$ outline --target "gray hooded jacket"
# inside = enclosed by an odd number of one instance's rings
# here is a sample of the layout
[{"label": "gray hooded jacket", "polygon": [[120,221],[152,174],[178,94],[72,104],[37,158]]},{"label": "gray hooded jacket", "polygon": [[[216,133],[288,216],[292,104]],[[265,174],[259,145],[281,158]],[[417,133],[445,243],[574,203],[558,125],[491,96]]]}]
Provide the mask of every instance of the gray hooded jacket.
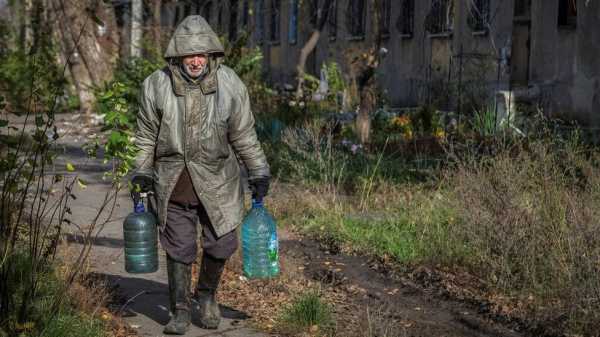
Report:
[{"label": "gray hooded jacket", "polygon": [[[154,195],[152,206],[157,215],[161,230],[165,227],[167,205],[172,191],[183,169],[187,166],[195,192],[206,210],[218,236],[228,233],[240,224],[244,214],[239,165],[234,152],[239,156],[248,169],[250,179],[270,176],[269,167],[256,135],[247,89],[233,70],[221,64],[224,53],[221,43],[204,18],[196,15],[187,17],[180,23],[170,41],[165,56],[170,65],[153,73],[143,81],[135,138],[135,143],[140,150],[136,159],[136,175],[152,176],[154,183]],[[208,72],[199,86],[190,84],[183,79],[180,68],[172,62],[175,58],[195,54],[209,54]]]}]

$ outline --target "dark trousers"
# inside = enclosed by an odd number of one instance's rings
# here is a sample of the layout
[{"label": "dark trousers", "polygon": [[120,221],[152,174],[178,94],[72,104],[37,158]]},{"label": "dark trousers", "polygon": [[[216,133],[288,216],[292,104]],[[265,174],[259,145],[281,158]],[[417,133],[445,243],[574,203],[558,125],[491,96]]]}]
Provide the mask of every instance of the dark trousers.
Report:
[{"label": "dark trousers", "polygon": [[167,212],[167,216],[165,229],[160,234],[160,241],[167,254],[173,259],[178,262],[189,264],[195,261],[197,256],[198,250],[197,240],[198,236],[197,230],[197,224],[200,224],[202,233],[201,240],[201,244],[204,256],[218,260],[226,260],[235,252],[238,246],[238,238],[235,230],[217,238],[209,218],[202,204],[183,204],[173,201],[169,201]]}]

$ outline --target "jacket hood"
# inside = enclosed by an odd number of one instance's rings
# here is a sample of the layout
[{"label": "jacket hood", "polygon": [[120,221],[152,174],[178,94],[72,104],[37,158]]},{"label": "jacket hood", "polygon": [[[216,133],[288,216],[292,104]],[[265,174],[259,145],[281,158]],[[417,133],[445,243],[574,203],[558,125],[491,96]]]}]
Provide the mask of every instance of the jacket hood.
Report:
[{"label": "jacket hood", "polygon": [[198,54],[219,54],[221,57],[224,53],[224,49],[218,37],[204,18],[199,15],[193,15],[185,18],[177,27],[169,43],[164,56],[166,59]]}]

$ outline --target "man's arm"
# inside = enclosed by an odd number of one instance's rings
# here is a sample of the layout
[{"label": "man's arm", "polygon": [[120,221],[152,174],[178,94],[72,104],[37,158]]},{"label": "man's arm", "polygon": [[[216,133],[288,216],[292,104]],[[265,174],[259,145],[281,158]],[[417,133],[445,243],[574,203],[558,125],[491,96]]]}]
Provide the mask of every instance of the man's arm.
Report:
[{"label": "man's arm", "polygon": [[243,87],[240,104],[237,109],[233,111],[229,119],[229,142],[240,157],[248,169],[249,173],[249,180],[253,180],[257,179],[270,177],[270,169],[263,151],[257,137],[254,125],[255,121],[250,108],[250,102],[247,89]]},{"label": "man's arm", "polygon": [[154,156],[154,152],[160,124],[160,116],[158,115],[154,100],[154,94],[150,88],[148,77],[142,85],[140,96],[140,107],[137,116],[137,122],[135,136],[135,144],[139,151],[135,159],[136,169],[133,174],[133,178],[140,177],[146,177],[152,180],[153,174]]}]

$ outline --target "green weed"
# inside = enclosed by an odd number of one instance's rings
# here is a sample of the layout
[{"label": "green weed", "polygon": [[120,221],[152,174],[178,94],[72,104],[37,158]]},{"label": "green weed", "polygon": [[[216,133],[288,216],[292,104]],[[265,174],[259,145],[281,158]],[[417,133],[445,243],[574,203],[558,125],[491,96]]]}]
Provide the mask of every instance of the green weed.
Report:
[{"label": "green weed", "polygon": [[289,332],[296,331],[296,332],[312,328],[313,332],[316,326],[322,332],[330,331],[333,326],[333,318],[331,306],[323,300],[319,291],[315,290],[310,290],[296,298],[289,306],[285,308],[280,319],[280,324],[282,329]]}]

